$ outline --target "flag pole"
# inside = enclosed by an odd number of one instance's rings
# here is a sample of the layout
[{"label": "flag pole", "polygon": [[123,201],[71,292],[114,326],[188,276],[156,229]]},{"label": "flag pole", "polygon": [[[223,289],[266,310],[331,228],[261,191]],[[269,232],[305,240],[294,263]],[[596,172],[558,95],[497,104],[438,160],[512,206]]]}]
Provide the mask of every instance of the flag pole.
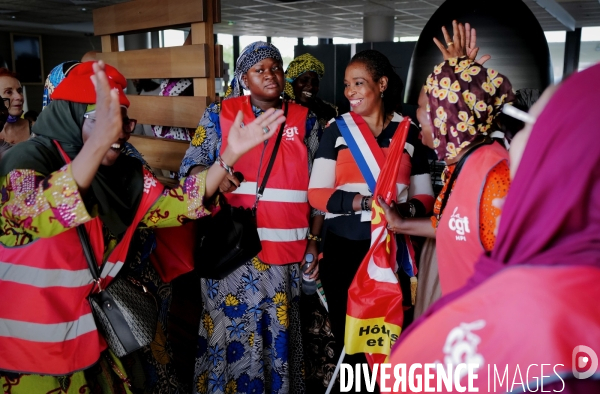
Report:
[{"label": "flag pole", "polygon": [[344,347],[341,353],[337,364],[331,379],[328,386],[327,390],[325,394],[330,394],[331,391],[335,382],[340,369],[346,354],[345,351],[345,347]]}]

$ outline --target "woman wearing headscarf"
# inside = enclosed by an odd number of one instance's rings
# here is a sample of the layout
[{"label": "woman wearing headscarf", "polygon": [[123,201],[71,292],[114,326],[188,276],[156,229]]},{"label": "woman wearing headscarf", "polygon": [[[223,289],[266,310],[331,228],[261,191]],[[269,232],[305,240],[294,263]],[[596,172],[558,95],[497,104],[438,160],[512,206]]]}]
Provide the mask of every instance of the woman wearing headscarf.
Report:
[{"label": "woman wearing headscarf", "polygon": [[[557,88],[550,86],[529,112],[536,122],[528,125],[514,137],[510,152],[512,184],[503,208],[494,250],[478,259],[474,274],[460,290],[442,298],[427,311],[426,315],[407,330],[394,349],[391,359],[392,363],[431,363],[441,359],[444,365],[469,362],[479,364],[473,386],[481,392],[516,392],[537,391],[587,394],[600,392],[597,363],[600,352],[600,287],[600,210],[597,203],[600,199],[600,146],[597,142],[596,88],[600,88],[600,65],[596,65],[569,78]],[[494,365],[501,376],[507,367],[508,377],[506,382],[486,385],[494,379]],[[466,375],[460,383],[466,385]]]},{"label": "woman wearing headscarf", "polygon": [[[240,129],[241,115],[232,126],[228,138],[229,148],[221,153],[219,162],[206,171],[182,180],[177,188],[166,191],[138,160],[121,154],[121,146],[129,137],[135,122],[127,117],[128,100],[123,92],[127,80],[115,69],[102,63],[87,62],[75,67],[54,91],[53,100],[40,116],[34,127],[37,137],[18,145],[9,151],[0,163],[0,187],[2,194],[0,209],[0,282],[0,299],[4,300],[0,313],[0,384],[10,393],[82,392],[85,386],[106,392],[129,392],[129,382],[118,360],[109,352],[104,352],[107,346],[93,319],[87,296],[108,285],[123,266],[133,234],[138,227],[172,227],[181,225],[182,221],[197,219],[210,214],[209,202],[230,167],[248,150],[270,137],[274,132],[264,133],[263,127],[276,128],[282,121],[281,112],[273,111]],[[82,224],[88,233],[93,252],[106,269],[97,287],[90,273],[77,230]],[[94,387],[98,377],[110,387]]]},{"label": "woman wearing headscarf", "polygon": [[461,37],[463,30],[455,29],[454,41],[447,46],[451,57],[435,67],[433,73],[429,75],[419,97],[417,115],[422,128],[421,134],[423,143],[436,151],[439,160],[447,162],[442,178],[444,185],[434,204],[434,216],[429,219],[406,219],[382,202],[391,231],[436,239],[439,276],[442,294],[447,294],[461,287],[473,273],[473,265],[481,253],[493,249],[495,239],[494,230],[499,211],[491,202],[506,195],[509,185],[508,153],[500,141],[496,142],[489,136],[494,129],[496,117],[500,114],[502,106],[515,100],[511,84],[507,78],[493,69],[486,69],[467,56],[467,50]]},{"label": "woman wearing headscarf", "polygon": [[[201,279],[205,312],[200,325],[195,377],[195,392],[290,392],[303,391],[302,348],[299,318],[300,274],[299,263],[304,264],[306,253],[317,255],[317,241],[308,241],[310,209],[307,198],[309,172],[316,144],[310,141],[317,140],[319,127],[314,117],[308,117],[308,109],[294,103],[285,103],[288,112],[281,142],[264,194],[257,206],[257,223],[263,251],[222,280]],[[205,111],[181,166],[180,175],[192,174],[211,164],[226,144],[227,129],[237,111],[243,111],[245,124],[269,108],[280,108],[284,103],[281,97],[285,83],[280,51],[271,44],[259,41],[249,45],[242,52],[236,64],[235,74],[225,100],[220,104],[213,104]],[[246,181],[242,183],[234,176],[228,177],[219,189],[226,194],[228,202],[234,206],[253,207],[256,201],[257,185],[261,183],[274,146],[273,142],[253,150],[235,169],[244,175]],[[244,95],[243,90],[249,90],[251,95]]]},{"label": "woman wearing headscarf", "polygon": [[338,113],[336,106],[321,99],[317,96],[319,89],[320,82],[325,73],[325,68],[323,63],[310,54],[306,53],[297,57],[289,64],[285,74],[286,82],[285,93],[286,97],[294,100],[295,102],[308,108],[315,113],[320,124],[324,128],[330,120],[336,117]]}]

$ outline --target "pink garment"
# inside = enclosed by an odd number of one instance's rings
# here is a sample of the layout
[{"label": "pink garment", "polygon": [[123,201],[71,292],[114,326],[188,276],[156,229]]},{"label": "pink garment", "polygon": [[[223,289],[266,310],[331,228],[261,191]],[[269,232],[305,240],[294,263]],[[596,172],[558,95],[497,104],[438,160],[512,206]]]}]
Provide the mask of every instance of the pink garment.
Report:
[{"label": "pink garment", "polygon": [[600,144],[598,140],[598,126],[596,93],[600,87],[600,64],[572,76],[561,85],[540,115],[533,129],[505,203],[495,247],[489,256],[482,255],[476,265],[474,274],[464,287],[442,298],[404,332],[396,346],[426,319],[449,303],[486,281],[490,277],[507,266],[524,264],[531,265],[582,265],[600,267],[600,161]]}]

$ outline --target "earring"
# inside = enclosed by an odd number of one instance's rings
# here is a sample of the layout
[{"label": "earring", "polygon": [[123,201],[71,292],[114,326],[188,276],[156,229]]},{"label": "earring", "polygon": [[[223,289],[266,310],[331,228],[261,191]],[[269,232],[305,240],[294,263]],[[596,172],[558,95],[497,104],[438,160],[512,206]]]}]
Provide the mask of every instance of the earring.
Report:
[{"label": "earring", "polygon": [[384,96],[384,94],[382,91],[381,93],[381,98],[385,97]]}]

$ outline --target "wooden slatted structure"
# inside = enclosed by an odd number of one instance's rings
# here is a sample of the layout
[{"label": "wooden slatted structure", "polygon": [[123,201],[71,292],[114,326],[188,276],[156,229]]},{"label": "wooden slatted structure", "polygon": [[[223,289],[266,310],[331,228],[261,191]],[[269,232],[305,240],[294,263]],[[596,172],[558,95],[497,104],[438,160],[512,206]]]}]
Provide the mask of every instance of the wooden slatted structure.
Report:
[{"label": "wooden slatted structure", "polygon": [[[222,47],[214,44],[213,23],[220,23],[220,0],[135,0],[97,9],[93,13],[95,35],[101,36],[102,52],[96,57],[117,68],[128,79],[159,78],[192,78],[194,96],[188,97],[170,97],[127,95],[131,102],[129,116],[144,124],[192,128],[196,127],[207,105],[215,99],[215,78],[223,76]],[[149,137],[133,136],[130,141],[142,154],[151,167],[166,170],[177,171],[189,143]],[[176,47],[122,51],[118,50],[118,35],[140,33],[181,27],[190,27],[191,45]],[[168,179],[162,178],[163,183],[171,183]]]}]

